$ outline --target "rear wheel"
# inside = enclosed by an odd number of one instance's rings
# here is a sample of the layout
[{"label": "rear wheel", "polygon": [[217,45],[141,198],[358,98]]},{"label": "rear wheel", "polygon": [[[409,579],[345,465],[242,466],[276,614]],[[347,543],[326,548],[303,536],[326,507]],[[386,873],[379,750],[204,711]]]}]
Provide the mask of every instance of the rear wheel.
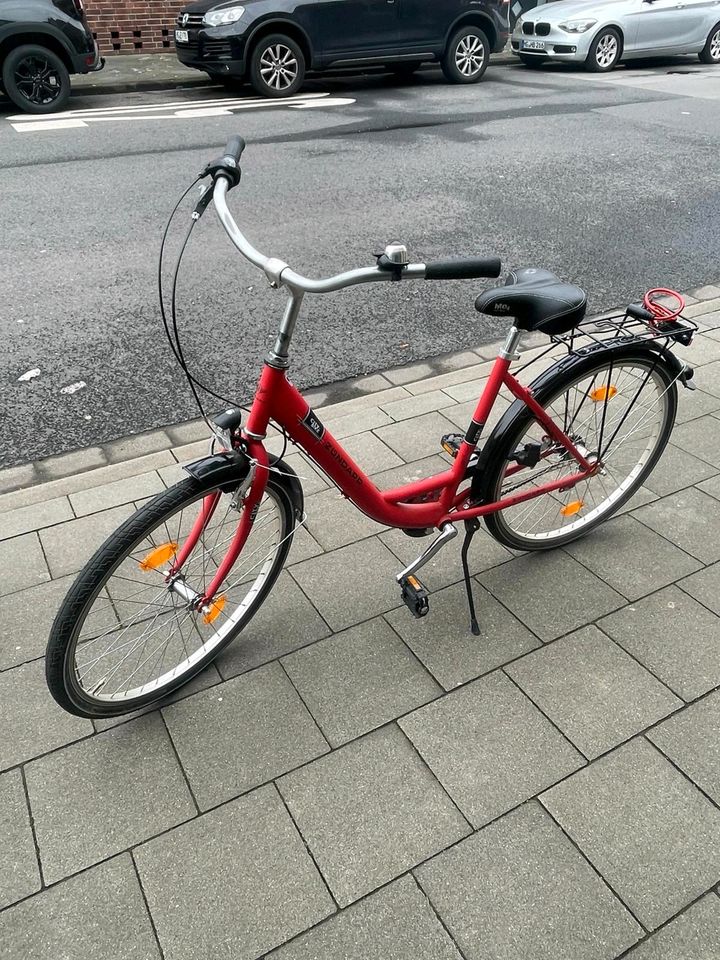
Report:
[{"label": "rear wheel", "polygon": [[250,80],[256,92],[263,96],[272,98],[291,97],[299,91],[304,81],[306,66],[304,55],[296,41],[286,35],[274,34],[261,39],[254,48],[250,63]]},{"label": "rear wheel", "polygon": [[[233,495],[207,481],[188,478],[159,495],[126,521],[93,556],[78,577],[62,605],[52,627],[46,658],[46,676],[52,697],[69,712],[82,716],[105,717],[120,715],[162,700],[207,666],[250,622],[278,577],[290,547],[295,520],[293,505],[282,479],[271,473],[248,542],[208,611],[197,610],[188,597],[203,595],[222,561],[242,516],[233,505]],[[177,578],[185,594],[171,588],[167,573],[208,496],[218,497],[214,512]]]},{"label": "rear wheel", "polygon": [[490,54],[490,46],[486,34],[478,27],[471,26],[461,28],[451,37],[441,62],[443,73],[450,82],[462,84],[476,83],[481,80],[487,68]]},{"label": "rear wheel", "polygon": [[[636,491],[659,460],[673,428],[677,403],[677,388],[671,372],[652,350],[629,349],[588,356],[557,371],[536,393],[537,401],[589,459],[601,459],[602,466],[598,473],[567,490],[541,495],[486,517],[486,525],[495,539],[514,550],[540,550],[561,546],[583,536],[617,511]],[[509,421],[492,443],[491,461],[485,475],[482,496],[488,502],[498,501],[515,493],[523,493],[579,472],[579,464],[562,446],[552,441],[527,408],[519,403],[506,415]],[[519,468],[514,456],[527,448],[541,453],[537,465]]]},{"label": "rear wheel", "polygon": [[622,52],[622,41],[618,32],[613,27],[599,31],[592,44],[585,62],[586,69],[591,72],[608,72],[614,69],[620,59]]},{"label": "rear wheel", "polygon": [[35,45],[23,45],[12,50],[5,59],[2,70],[2,81],[6,94],[19,109],[32,114],[44,114],[63,110],[68,102],[70,94],[70,78],[66,66],[57,54],[43,46]]},{"label": "rear wheel", "polygon": [[704,48],[699,54],[700,61],[707,64],[720,64],[720,22],[712,28],[709,34]]}]

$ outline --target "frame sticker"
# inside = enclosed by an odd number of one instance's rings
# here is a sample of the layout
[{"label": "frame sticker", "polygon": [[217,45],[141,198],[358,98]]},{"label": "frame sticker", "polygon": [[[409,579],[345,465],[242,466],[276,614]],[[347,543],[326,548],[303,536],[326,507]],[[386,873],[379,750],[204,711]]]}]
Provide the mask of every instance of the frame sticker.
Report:
[{"label": "frame sticker", "polygon": [[474,420],[472,420],[465,437],[465,441],[472,446],[476,446],[482,432],[484,426],[485,425]]},{"label": "frame sticker", "polygon": [[325,427],[311,408],[308,408],[308,412],[300,422],[319,440],[322,440],[325,434]]}]

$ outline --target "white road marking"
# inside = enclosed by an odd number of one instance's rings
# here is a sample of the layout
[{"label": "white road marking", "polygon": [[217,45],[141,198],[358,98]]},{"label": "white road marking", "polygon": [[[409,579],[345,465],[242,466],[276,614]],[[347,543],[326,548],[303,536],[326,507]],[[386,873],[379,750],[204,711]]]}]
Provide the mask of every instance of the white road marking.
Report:
[{"label": "white road marking", "polygon": [[51,130],[86,127],[88,125],[81,120],[71,119],[58,119],[56,120],[28,121],[21,124],[11,124],[17,132],[33,132]]}]

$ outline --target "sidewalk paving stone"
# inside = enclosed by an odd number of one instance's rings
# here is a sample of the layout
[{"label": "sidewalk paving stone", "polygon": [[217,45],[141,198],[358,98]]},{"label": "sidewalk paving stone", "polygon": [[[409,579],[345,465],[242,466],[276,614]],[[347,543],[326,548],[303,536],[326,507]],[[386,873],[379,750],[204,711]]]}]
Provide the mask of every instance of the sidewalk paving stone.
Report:
[{"label": "sidewalk paving stone", "polygon": [[465,586],[459,583],[431,594],[431,614],[420,621],[414,619],[404,605],[386,616],[387,620],[446,691],[474,679],[540,646],[540,641],[487,591],[477,584],[473,585],[474,599],[481,633],[478,637],[471,634]]},{"label": "sidewalk paving stone", "polygon": [[307,528],[312,537],[326,550],[332,550],[378,534],[386,528],[371,519],[359,510],[337,490],[333,488],[309,497],[305,501],[305,509],[308,515]]},{"label": "sidewalk paving stone", "polygon": [[711,413],[704,416],[677,425],[673,433],[673,443],[695,455],[702,454],[702,459],[720,470],[720,430],[718,426],[719,421]]},{"label": "sidewalk paving stone", "polygon": [[400,466],[404,458],[397,456],[373,431],[352,436],[343,441],[343,445],[348,454],[360,465],[366,474],[372,474],[396,466]]},{"label": "sidewalk paving stone", "polygon": [[711,892],[644,942],[633,949],[627,956],[627,960],[716,960],[720,955],[720,898]]},{"label": "sidewalk paving stone", "polygon": [[397,726],[393,725],[369,734],[282,778],[278,786],[299,829],[338,903],[344,907],[468,834],[469,826]]},{"label": "sidewalk paving stone", "polygon": [[4,770],[51,750],[57,749],[92,733],[93,729],[91,721],[68,714],[49,697],[45,677],[45,665],[42,659],[0,673],[0,771]]},{"label": "sidewalk paving stone", "polygon": [[67,497],[61,497],[35,505],[20,508],[8,512],[0,513],[0,540],[6,540],[19,535],[57,524],[74,517],[74,515]]},{"label": "sidewalk paving stone", "polygon": [[509,814],[417,869],[416,877],[467,960],[611,960],[640,939],[643,931],[559,828],[535,801]]},{"label": "sidewalk paving stone", "polygon": [[338,746],[390,721],[441,694],[442,690],[398,636],[383,619],[375,619],[319,642],[283,658],[283,666],[332,747]]},{"label": "sidewalk paving stone", "polygon": [[678,586],[684,591],[720,617],[720,563],[715,563],[679,582]]},{"label": "sidewalk paving stone", "polygon": [[[697,698],[720,684],[720,645],[717,641],[720,623],[717,617],[685,593],[673,585],[599,620],[598,624],[601,629],[677,694],[687,701]],[[690,585],[700,572],[682,583]]]},{"label": "sidewalk paving stone", "polygon": [[0,598],[0,671],[42,657],[45,652],[52,623],[63,599],[76,577],[71,576],[43,583],[4,597]]},{"label": "sidewalk paving stone", "polygon": [[129,855],[123,855],[48,889],[0,914],[0,959],[5,960],[107,960],[160,960],[160,955],[137,877]]},{"label": "sidewalk paving stone", "polygon": [[[20,771],[16,770],[0,775],[0,910],[38,891],[41,886],[41,881],[25,794]],[[3,949],[0,945],[0,957]]]},{"label": "sidewalk paving stone", "polygon": [[328,626],[289,574],[283,571],[266,601],[239,638],[222,651],[215,662],[224,680],[229,679],[325,637],[330,633]]},{"label": "sidewalk paving stone", "polygon": [[254,960],[335,912],[335,906],[274,786],[263,787],[135,849],[134,856],[166,960]]},{"label": "sidewalk paving stone", "polygon": [[460,953],[438,919],[424,894],[411,876],[404,876],[373,894],[335,915],[321,925],[268,955],[266,960],[462,960]]},{"label": "sidewalk paving stone", "polygon": [[184,770],[201,810],[205,810],[241,794],[327,752],[329,748],[319,729],[280,665],[273,663],[163,708],[162,712]]},{"label": "sidewalk paving stone", "polygon": [[479,577],[480,583],[493,593],[504,605],[543,641],[547,642],[584,625],[609,612],[622,606],[625,602],[622,596],[568,555],[560,551],[523,556],[485,572]]},{"label": "sidewalk paving stone", "polygon": [[[717,533],[720,528],[720,501],[694,488],[690,488],[641,507],[633,515],[643,523],[680,547],[687,553],[706,564],[720,560],[720,538]],[[678,564],[676,578],[681,576]]]},{"label": "sidewalk paving stone", "polygon": [[696,484],[699,489],[712,496],[716,499],[720,500],[720,473],[702,482]]},{"label": "sidewalk paving stone", "polygon": [[[679,403],[676,418],[676,430],[679,425],[704,417],[720,410],[720,399],[702,389],[702,384],[698,381],[697,388],[685,403]],[[701,446],[689,446],[690,451],[699,454],[702,450]],[[674,429],[672,436],[673,445],[677,445],[677,434]]]},{"label": "sidewalk paving stone", "polygon": [[[635,519],[640,511],[635,511],[634,515],[617,518],[605,524],[586,537],[572,543],[565,548],[568,553],[627,599],[633,601],[699,569],[701,564],[686,552]],[[653,509],[653,504],[638,509],[649,511]]]},{"label": "sidewalk paving stone", "polygon": [[720,811],[712,804],[646,740],[639,738],[596,761],[541,796],[542,802],[639,920],[650,930],[656,928],[720,880]]},{"label": "sidewalk paving stone", "polygon": [[659,725],[648,734],[649,739],[716,803],[720,806],[720,692],[715,692]]},{"label": "sidewalk paving stone", "polygon": [[123,505],[100,513],[74,520],[40,532],[40,538],[53,578],[79,572],[95,551],[120,524],[135,512],[133,505]]},{"label": "sidewalk paving stone", "polygon": [[3,575],[0,584],[0,596],[12,594],[26,588],[50,580],[50,575],[47,563],[36,532],[32,532],[0,542],[0,569]]},{"label": "sidewalk paving stone", "polygon": [[506,667],[506,671],[533,701],[587,758],[594,758],[662,719],[684,705],[674,694],[598,629],[592,625],[565,637]]},{"label": "sidewalk paving stone", "polygon": [[[720,361],[715,360],[704,366],[698,371],[697,378],[698,386],[710,393],[720,398]],[[720,312],[716,315],[720,318]]]},{"label": "sidewalk paving stone", "polygon": [[584,765],[585,760],[508,678],[498,672],[453,692],[440,700],[423,707],[399,721],[401,727],[445,789],[475,828],[481,827]]},{"label": "sidewalk paving stone", "polygon": [[112,483],[71,494],[69,499],[75,511],[76,516],[80,517],[100,512],[116,506],[123,505],[143,498],[150,497],[164,490],[164,486],[157,472],[153,471],[133,477],[118,480]]},{"label": "sidewalk paving stone", "polygon": [[52,883],[122,851],[195,815],[196,811],[164,725],[158,714],[151,714],[97,735],[69,749],[50,754],[26,765],[26,780],[45,882]]},{"label": "sidewalk paving stone", "polygon": [[707,478],[718,476],[718,468],[711,465],[669,442],[659,462],[644,483],[647,488],[661,497],[667,496],[687,487],[694,485]]},{"label": "sidewalk paving stone", "polygon": [[456,432],[455,425],[439,413],[431,412],[415,418],[379,428],[375,431],[376,435],[404,461],[409,462],[436,454],[441,450],[440,442],[443,435]]},{"label": "sidewalk paving stone", "polygon": [[382,490],[389,490],[447,471],[450,466],[450,460],[440,453],[436,453],[418,460],[413,460],[395,467],[370,475],[373,482]]},{"label": "sidewalk paving stone", "polygon": [[36,463],[36,467],[39,474],[43,479],[48,480],[81,472],[106,465],[108,461],[104,451],[98,447],[89,447],[47,458]]},{"label": "sidewalk paving stone", "polygon": [[405,399],[392,402],[384,405],[382,409],[396,422],[407,420],[426,413],[440,410],[444,407],[451,407],[455,401],[445,393],[439,390],[433,390]]},{"label": "sidewalk paving stone", "polygon": [[683,315],[689,318],[696,319],[716,311],[720,311],[720,296],[713,298],[696,298],[698,302],[687,306],[683,313]]}]

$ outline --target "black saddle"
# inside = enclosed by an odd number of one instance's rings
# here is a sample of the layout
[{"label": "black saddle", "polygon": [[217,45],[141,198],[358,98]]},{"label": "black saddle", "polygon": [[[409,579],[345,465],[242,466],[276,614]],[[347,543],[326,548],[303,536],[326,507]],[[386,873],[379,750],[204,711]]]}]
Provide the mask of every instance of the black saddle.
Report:
[{"label": "black saddle", "polygon": [[475,306],[479,312],[498,317],[512,317],[519,329],[529,331],[539,330],[551,336],[568,332],[583,320],[587,307],[587,295],[581,288],[563,282],[551,272],[534,268],[524,268],[511,271],[504,287],[497,287],[483,293],[477,298]]}]

